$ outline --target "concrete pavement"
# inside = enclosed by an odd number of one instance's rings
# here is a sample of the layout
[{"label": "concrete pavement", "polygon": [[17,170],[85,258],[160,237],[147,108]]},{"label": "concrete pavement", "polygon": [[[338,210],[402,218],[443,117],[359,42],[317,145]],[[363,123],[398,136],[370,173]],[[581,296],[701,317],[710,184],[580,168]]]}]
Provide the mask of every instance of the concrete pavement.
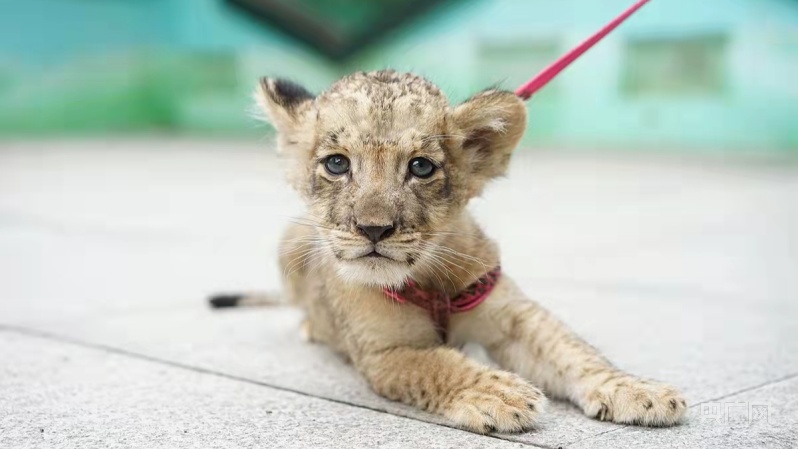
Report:
[{"label": "concrete pavement", "polygon": [[539,430],[519,435],[480,436],[442,426],[438,418],[375,396],[351,368],[322,347],[302,343],[298,333],[299,313],[288,308],[212,312],[202,302],[209,292],[235,289],[274,290],[278,284],[276,242],[288,218],[302,212],[298,198],[282,184],[281,164],[263,142],[161,140],[0,143],[0,447],[586,447],[797,447],[798,439],[798,165],[634,156],[520,152],[509,177],[497,183],[471,207],[503,248],[503,267],[531,296],[555,312],[623,369],[676,384],[692,403],[687,423],[672,429],[642,429],[590,421],[569,404],[553,403]]}]

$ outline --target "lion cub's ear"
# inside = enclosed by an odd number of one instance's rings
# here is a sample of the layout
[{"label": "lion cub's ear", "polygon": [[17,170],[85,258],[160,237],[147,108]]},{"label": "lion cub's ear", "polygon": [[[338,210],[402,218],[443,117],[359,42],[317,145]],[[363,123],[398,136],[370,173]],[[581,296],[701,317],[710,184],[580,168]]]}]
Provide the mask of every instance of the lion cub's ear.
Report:
[{"label": "lion cub's ear", "polygon": [[255,98],[259,106],[280,134],[286,135],[296,131],[304,118],[305,114],[310,108],[314,95],[301,86],[287,80],[271,78],[262,78],[255,92]]},{"label": "lion cub's ear", "polygon": [[481,191],[487,181],[506,172],[512,152],[518,144],[525,130],[527,121],[526,107],[521,99],[511,92],[495,90],[488,90],[478,94],[456,107],[453,112],[453,118],[462,135],[462,148],[470,169],[471,194],[476,195]]}]

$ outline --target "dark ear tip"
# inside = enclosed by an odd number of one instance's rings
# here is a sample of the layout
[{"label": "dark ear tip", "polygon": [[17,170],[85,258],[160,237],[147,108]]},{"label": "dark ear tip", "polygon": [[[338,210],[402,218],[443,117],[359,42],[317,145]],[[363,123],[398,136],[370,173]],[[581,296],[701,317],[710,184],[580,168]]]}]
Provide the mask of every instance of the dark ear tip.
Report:
[{"label": "dark ear tip", "polygon": [[284,107],[290,108],[311,99],[315,97],[312,93],[300,85],[288,80],[280,78],[276,78],[262,77],[259,81],[262,89],[270,98],[274,102]]},{"label": "dark ear tip", "polygon": [[271,89],[269,85],[269,82],[271,78],[267,77],[262,77],[258,79],[260,87],[264,90],[268,92]]}]

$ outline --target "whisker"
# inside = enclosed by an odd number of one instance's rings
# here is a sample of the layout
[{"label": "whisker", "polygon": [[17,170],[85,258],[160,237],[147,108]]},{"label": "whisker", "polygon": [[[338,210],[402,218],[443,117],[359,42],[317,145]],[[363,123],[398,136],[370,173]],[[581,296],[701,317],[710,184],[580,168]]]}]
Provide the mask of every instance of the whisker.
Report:
[{"label": "whisker", "polygon": [[431,245],[424,248],[429,252],[425,255],[429,258],[429,260],[433,267],[440,268],[450,281],[452,285],[454,290],[458,289],[454,282],[451,278],[450,274],[455,276],[463,285],[467,285],[459,275],[452,270],[447,267],[451,262],[435,252],[435,248]]},{"label": "whisker", "polygon": [[336,230],[336,229],[328,225],[323,224],[310,221],[303,221],[299,219],[291,219],[290,222],[300,226],[304,226],[312,228],[319,228],[331,230]]},{"label": "whisker", "polygon": [[[445,290],[444,282],[443,282],[442,278],[438,275],[434,269],[436,263],[440,264],[440,262],[436,262],[435,260],[431,260],[429,261],[433,263],[429,267],[429,272],[438,280],[438,284],[441,289]],[[449,280],[453,285],[453,288],[456,288],[453,283],[453,282],[450,277]],[[443,273],[447,275],[448,278],[448,274],[445,269],[443,269]],[[425,268],[427,267],[423,267],[421,268]]]},{"label": "whisker", "polygon": [[[470,283],[464,280],[462,277],[449,267],[450,262],[444,257],[440,255],[436,255],[439,259],[441,268],[446,270],[448,274],[455,277],[460,283],[463,288],[469,285]],[[453,289],[456,290],[459,288],[453,283]]]},{"label": "whisker", "polygon": [[[450,275],[454,275],[462,284],[462,281],[457,274],[448,269],[444,261],[438,259],[437,256],[432,256],[435,257],[433,260],[433,264],[431,267],[434,273],[435,268],[439,268],[440,270],[447,278],[452,287],[452,290],[457,290],[458,287]],[[445,290],[445,289],[441,281],[441,288]]]},{"label": "whisker", "polygon": [[[324,246],[316,246],[310,250],[310,254],[302,258],[298,258],[295,262],[301,262],[299,263],[295,263],[291,265],[292,267],[286,276],[289,277],[300,269],[304,269],[309,263],[312,263],[321,258],[318,256],[322,255],[321,250]],[[288,269],[288,267],[285,268]]]},{"label": "whisker", "polygon": [[480,264],[486,269],[488,269],[487,265],[486,265],[484,260],[474,256],[466,254],[444,245],[437,245],[437,248],[448,253],[461,258],[465,260],[469,260]]},{"label": "whisker", "polygon": [[[423,242],[427,245],[425,248],[448,264],[454,265],[464,271],[475,280],[479,280],[480,276],[475,275],[472,271],[445,256],[467,256],[463,254],[453,250],[450,248],[431,244],[427,242]],[[488,271],[487,266],[478,259],[474,258],[483,265],[486,271]],[[465,287],[470,284],[464,282],[460,279],[464,284]],[[453,253],[448,252],[447,250],[453,251]]]},{"label": "whisker", "polygon": [[320,241],[324,239],[318,235],[305,235],[307,236],[295,237],[297,238],[286,239],[281,242],[282,244],[297,243],[301,244],[302,243],[310,242],[315,241]]},{"label": "whisker", "polygon": [[[313,245],[309,248],[303,248],[301,253],[292,258],[292,262],[294,260],[301,259],[305,257],[309,254],[316,249],[316,245]],[[294,252],[289,252],[285,254],[283,255],[289,255],[293,253]]]},{"label": "whisker", "polygon": [[308,259],[312,257],[316,251],[317,251],[327,243],[324,241],[319,241],[313,243],[310,248],[306,249],[299,255],[293,258],[293,260],[288,264],[286,266],[283,271],[284,277],[288,277],[296,271],[302,266],[306,265]]},{"label": "whisker", "polygon": [[429,236],[458,236],[471,237],[484,240],[487,237],[483,234],[479,233],[466,233],[462,232],[442,231],[434,231],[436,232],[422,233],[422,235]]}]

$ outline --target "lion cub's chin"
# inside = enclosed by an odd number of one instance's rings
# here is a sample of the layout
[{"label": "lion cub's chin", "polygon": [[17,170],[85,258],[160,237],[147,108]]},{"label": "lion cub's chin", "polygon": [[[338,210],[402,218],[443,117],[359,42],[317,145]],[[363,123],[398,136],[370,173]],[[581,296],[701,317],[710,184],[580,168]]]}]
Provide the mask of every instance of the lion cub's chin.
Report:
[{"label": "lion cub's chin", "polygon": [[337,266],[338,274],[347,282],[362,285],[383,287],[398,288],[402,286],[410,275],[410,266],[405,263],[392,260],[385,258],[365,258],[343,261],[338,261]]}]

